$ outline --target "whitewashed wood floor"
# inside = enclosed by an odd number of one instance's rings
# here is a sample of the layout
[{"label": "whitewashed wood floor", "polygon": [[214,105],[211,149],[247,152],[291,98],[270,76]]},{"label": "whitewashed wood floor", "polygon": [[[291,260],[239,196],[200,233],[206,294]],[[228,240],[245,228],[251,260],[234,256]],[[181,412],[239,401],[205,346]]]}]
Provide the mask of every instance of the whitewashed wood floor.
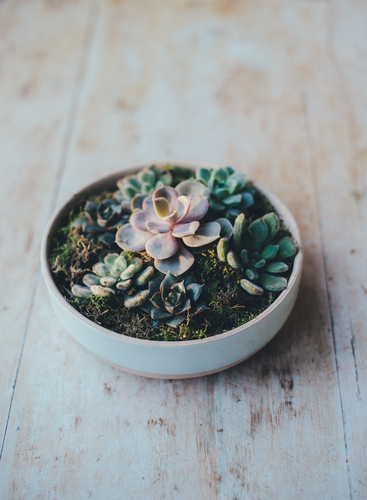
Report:
[{"label": "whitewashed wood floor", "polygon": [[[156,0],[53,0],[0,1],[0,102],[1,224],[0,499],[9,499],[367,499],[367,307],[366,242],[367,96],[367,3],[363,0],[278,0]],[[274,340],[253,358],[228,371],[208,377],[184,381],[158,381],[126,375],[98,361],[78,345],[59,324],[50,307],[39,266],[39,248],[44,227],[55,206],[74,190],[106,171],[134,163],[176,159],[205,161],[232,165],[273,190],[291,209],[301,227],[306,259],[299,298],[290,319]]]}]

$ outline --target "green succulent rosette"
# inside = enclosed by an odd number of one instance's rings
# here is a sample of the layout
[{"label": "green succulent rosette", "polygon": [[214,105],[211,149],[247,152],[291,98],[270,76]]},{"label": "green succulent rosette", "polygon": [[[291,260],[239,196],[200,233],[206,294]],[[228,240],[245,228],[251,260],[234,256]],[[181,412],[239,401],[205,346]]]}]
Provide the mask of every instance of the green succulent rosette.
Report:
[{"label": "green succulent rosette", "polygon": [[[264,294],[264,288],[270,291],[283,291],[287,286],[287,278],[281,275],[288,271],[290,264],[286,262],[297,253],[297,247],[293,238],[287,236],[277,240],[280,225],[278,217],[275,213],[270,213],[252,222],[245,231],[245,217],[242,213],[236,218],[232,232],[228,227],[227,220],[227,236],[221,238],[218,243],[217,250],[218,258],[223,262],[227,262],[233,269],[245,271],[246,277],[240,280],[241,287],[253,295],[260,295]],[[225,224],[221,224],[223,232]]]},{"label": "green succulent rosette", "polygon": [[232,220],[238,215],[254,203],[254,189],[246,184],[246,178],[244,174],[236,172],[230,167],[216,169],[208,168],[199,168],[196,172],[196,179],[207,187],[210,193],[210,207],[216,214],[223,214],[228,218]]}]

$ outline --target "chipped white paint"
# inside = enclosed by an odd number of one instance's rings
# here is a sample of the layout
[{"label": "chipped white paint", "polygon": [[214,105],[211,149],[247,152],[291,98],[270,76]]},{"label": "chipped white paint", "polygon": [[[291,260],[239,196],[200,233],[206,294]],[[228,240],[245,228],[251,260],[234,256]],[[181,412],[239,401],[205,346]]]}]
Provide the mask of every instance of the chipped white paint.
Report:
[{"label": "chipped white paint", "polygon": [[[2,221],[1,259],[3,282],[0,365],[0,428],[6,430],[0,465],[0,498],[222,499],[245,498],[361,499],[367,497],[366,416],[367,384],[366,291],[366,172],[367,102],[365,58],[367,5],[361,0],[330,2],[215,1],[67,2],[1,2],[0,6],[2,123],[1,128],[2,197],[6,199],[7,219]],[[120,373],[87,354],[63,330],[50,309],[44,284],[35,282],[38,247],[43,227],[57,195],[59,202],[90,179],[117,166],[173,157],[231,164],[270,188],[285,202],[299,223],[305,247],[305,266],[299,299],[289,321],[271,344],[245,363],[220,374],[186,381],[157,381]],[[25,253],[28,234],[32,229],[33,240]]]}]

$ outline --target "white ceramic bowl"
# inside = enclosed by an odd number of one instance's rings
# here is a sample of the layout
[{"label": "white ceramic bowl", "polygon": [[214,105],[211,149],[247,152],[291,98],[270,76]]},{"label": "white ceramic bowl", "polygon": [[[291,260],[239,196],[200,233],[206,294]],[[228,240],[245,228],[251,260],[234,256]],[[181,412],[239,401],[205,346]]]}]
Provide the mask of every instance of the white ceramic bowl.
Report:
[{"label": "white ceramic bowl", "polygon": [[[84,347],[99,358],[124,371],[153,378],[172,379],[189,378],[211,374],[238,364],[258,351],[272,339],[284,324],[292,309],[297,296],[300,282],[303,259],[303,253],[299,231],[295,220],[284,204],[273,194],[256,182],[255,187],[267,196],[291,232],[298,245],[298,251],[287,287],[279,296],[270,307],[254,319],[240,327],[212,337],[200,340],[184,341],[152,341],[133,338],[113,332],[94,323],[76,311],[63,297],[56,286],[48,262],[48,257],[51,240],[60,220],[81,199],[93,193],[109,189],[115,189],[116,181],[124,175],[137,171],[150,165],[141,165],[118,171],[94,181],[76,193],[55,212],[46,229],[41,252],[42,268],[54,312],[68,332]],[[203,167],[217,167],[210,164],[179,162],[174,165],[192,168]],[[157,167],[165,163],[156,163]]]}]

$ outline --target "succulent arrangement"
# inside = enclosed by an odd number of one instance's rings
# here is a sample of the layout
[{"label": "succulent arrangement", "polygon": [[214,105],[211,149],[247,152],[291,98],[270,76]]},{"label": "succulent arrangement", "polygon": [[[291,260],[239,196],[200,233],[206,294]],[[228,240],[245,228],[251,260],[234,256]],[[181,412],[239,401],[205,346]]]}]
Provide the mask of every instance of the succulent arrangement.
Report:
[{"label": "succulent arrangement", "polygon": [[[235,172],[231,167],[214,169],[201,167],[188,178],[176,171],[174,177],[169,169],[152,166],[132,175],[127,175],[117,182],[118,191],[102,194],[86,202],[81,216],[74,221],[70,220],[65,242],[60,248],[70,245],[62,272],[57,268],[60,290],[71,290],[71,304],[84,314],[103,324],[114,325],[116,330],[129,335],[128,321],[128,311],[133,309],[137,313],[134,331],[150,327],[149,339],[175,339],[198,338],[236,327],[250,320],[265,309],[287,285],[297,247],[276,213],[269,209],[269,203],[246,179],[244,174]],[[94,250],[94,254],[77,242],[81,237],[89,239]],[[96,241],[105,245],[96,246]]]}]

